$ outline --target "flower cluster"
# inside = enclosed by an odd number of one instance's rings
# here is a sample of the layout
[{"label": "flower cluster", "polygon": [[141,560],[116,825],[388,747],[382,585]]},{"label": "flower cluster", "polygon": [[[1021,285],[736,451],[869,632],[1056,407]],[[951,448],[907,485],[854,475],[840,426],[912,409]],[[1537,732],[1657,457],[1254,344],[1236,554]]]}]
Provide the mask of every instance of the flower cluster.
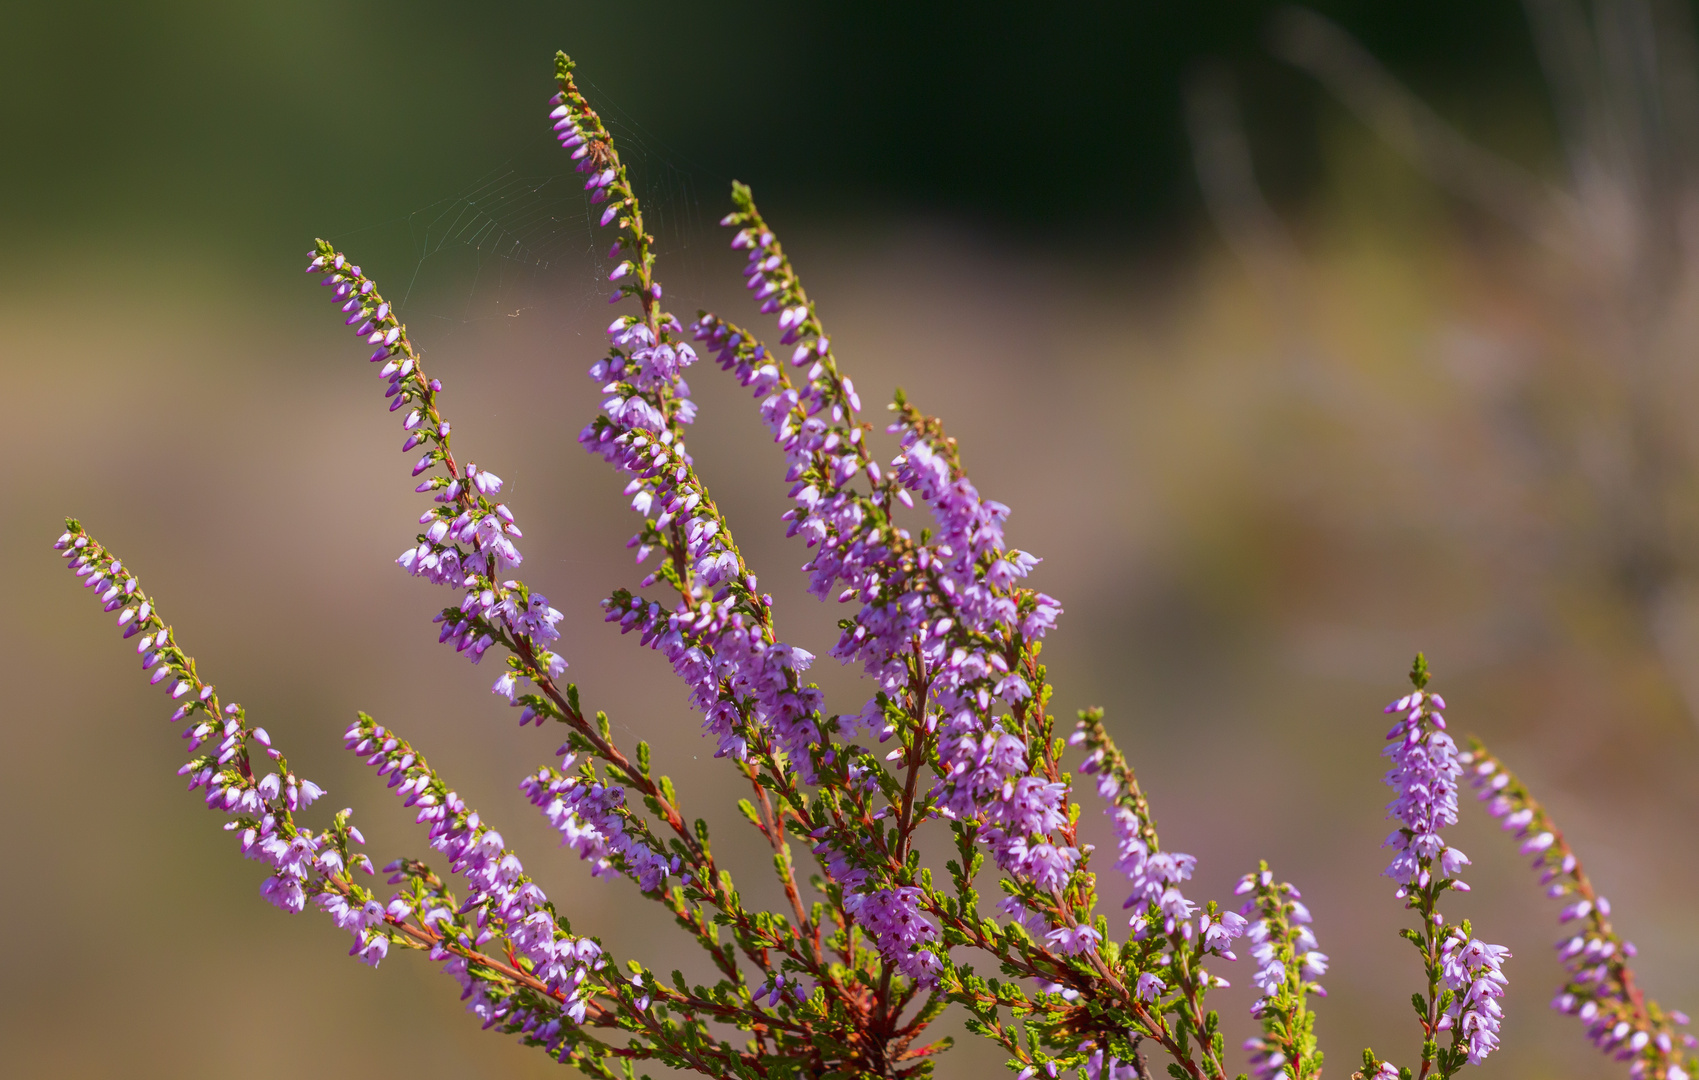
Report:
[{"label": "flower cluster", "polygon": [[1155,917],[1165,932],[1174,933],[1197,908],[1177,888],[1182,881],[1189,879],[1197,863],[1194,855],[1161,852],[1151,810],[1127,762],[1103,728],[1101,710],[1089,710],[1081,714],[1080,723],[1068,742],[1074,746],[1085,745],[1087,753],[1080,767],[1083,774],[1096,776],[1097,795],[1104,801],[1117,838],[1117,867],[1134,886],[1122,907],[1135,910],[1129,925],[1142,934]]},{"label": "flower cluster", "polygon": [[921,913],[922,890],[912,886],[896,886],[851,895],[847,905],[851,915],[873,940],[882,955],[908,977],[928,982],[934,980],[941,968],[940,956],[929,946],[934,943],[938,928]]},{"label": "flower cluster", "polygon": [[1629,1063],[1630,1075],[1639,1080],[1684,1080],[1699,1073],[1699,1061],[1692,1052],[1699,1039],[1676,1030],[1690,1021],[1681,1011],[1662,1009],[1639,989],[1629,962],[1636,954],[1633,943],[1622,938],[1610,923],[1611,906],[1607,898],[1598,894],[1580,861],[1542,805],[1534,799],[1524,784],[1478,741],[1462,759],[1469,768],[1471,782],[1490,813],[1518,842],[1519,854],[1530,857],[1549,898],[1563,902],[1558,922],[1577,925],[1576,931],[1557,943],[1557,952],[1569,977],[1552,1002],[1554,1008],[1577,1017],[1586,1025],[1588,1036],[1600,1050]]},{"label": "flower cluster", "polygon": [[[1137,1001],[1155,1004],[1172,990],[1178,992],[1176,1003],[1183,1021],[1197,1030],[1210,1030],[1213,1014],[1202,1011],[1202,996],[1210,987],[1227,985],[1227,980],[1212,975],[1201,965],[1209,955],[1236,961],[1231,945],[1251,928],[1244,914],[1218,910],[1212,901],[1201,910],[1180,891],[1180,883],[1190,878],[1197,861],[1192,855],[1162,851],[1150,807],[1131,768],[1103,726],[1101,710],[1085,710],[1069,742],[1087,751],[1080,771],[1096,777],[1097,794],[1104,801],[1117,839],[1117,867],[1133,886],[1122,907],[1133,911],[1129,921],[1139,972],[1132,988]],[[1213,1045],[1210,1058],[1219,1062],[1223,1048]]]},{"label": "flower cluster", "polygon": [[1400,824],[1384,844],[1397,852],[1384,873],[1400,883],[1396,896],[1403,898],[1438,881],[1451,888],[1467,892],[1467,884],[1456,878],[1459,870],[1470,862],[1462,852],[1446,844],[1439,830],[1457,822],[1457,778],[1463,773],[1455,743],[1445,730],[1444,699],[1419,688],[1387,706],[1385,712],[1400,714],[1400,718],[1387,735],[1388,745],[1383,752],[1393,763],[1385,779],[1397,794],[1387,810]]},{"label": "flower cluster", "polygon": [[1327,992],[1314,980],[1327,971],[1328,957],[1319,951],[1310,925],[1312,918],[1297,888],[1288,883],[1276,883],[1265,862],[1258,871],[1244,876],[1234,892],[1249,896],[1241,910],[1242,917],[1254,918],[1246,934],[1258,969],[1253,981],[1262,993],[1250,1012],[1262,1022],[1263,1034],[1245,1041],[1244,1047],[1250,1054],[1251,1075],[1258,1080],[1309,1080],[1320,1075],[1322,1059],[1313,1031],[1314,1015],[1306,1004],[1309,993],[1325,997]]},{"label": "flower cluster", "polygon": [[603,603],[606,621],[620,623],[622,634],[638,630],[643,644],[662,653],[689,689],[691,704],[704,714],[704,729],[717,739],[719,756],[747,757],[753,732],[772,730],[795,767],[812,783],[815,777],[811,748],[819,741],[822,698],[817,688],[801,685],[799,676],[814,662],[812,652],[771,639],[770,628],[731,596],[703,600],[694,608],[686,598],[669,608],[619,590]]},{"label": "flower cluster", "polygon": [[[416,823],[429,825],[428,843],[448,860],[450,871],[464,878],[469,890],[464,902],[452,911],[439,904],[420,911],[404,892],[392,898],[385,911],[397,921],[418,915],[422,926],[444,932],[450,913],[462,919],[432,950],[432,959],[447,960],[473,1010],[489,1024],[500,1023],[557,1052],[569,1044],[563,1018],[583,1024],[595,983],[589,976],[607,966],[598,943],[572,935],[562,924],[544,893],[525,875],[519,858],[505,846],[501,835],[483,822],[408,743],[363,713],[344,733],[345,745],[384,775],[408,807],[418,807]],[[449,940],[470,951],[494,940],[506,943],[521,968],[541,985],[531,988],[553,1001],[539,1009],[518,995],[506,995],[446,947]],[[405,860],[386,865],[393,885],[411,877]]]},{"label": "flower cluster", "polygon": [[[832,652],[837,660],[860,664],[880,689],[857,713],[836,718],[844,734],[904,739],[886,758],[910,768],[935,758],[938,775],[923,803],[906,807],[915,822],[933,813],[975,827],[1000,868],[1044,897],[1065,889],[1081,863],[1066,816],[1066,788],[1052,764],[1034,760],[1033,739],[1008,730],[997,715],[1007,708],[1016,724],[1047,724],[1040,711],[1045,690],[1033,662],[1040,641],[1061,610],[1052,598],[1018,586],[1038,560],[1005,548],[1002,527],[1009,509],[979,496],[940,425],[898,397],[888,432],[901,435],[898,455],[883,469],[874,458],[854,383],[840,372],[825,329],[781,245],[744,186],[734,185],[735,211],[721,223],[736,229],[731,246],[747,250],[746,281],[765,313],[774,314],[798,379],[752,333],[708,312],[695,323],[696,337],[716,352],[717,362],[760,398],[760,415],[786,456],[793,508],[785,514],[788,535],[802,537],[813,554],[803,568],[814,596],[861,602]],[[874,922],[869,931],[888,946],[888,958],[916,972],[931,971],[930,928],[907,885],[873,880],[870,900],[850,903]],[[1097,933],[1053,912],[1046,941],[1070,956],[1095,946]],[[938,533],[918,542],[892,519],[893,504],[914,506],[917,495],[931,511]],[[853,837],[831,829],[817,853],[848,866],[870,861]],[[905,722],[920,721],[922,731],[904,733]],[[1026,904],[1023,916],[1050,906]]]},{"label": "flower cluster", "polygon": [[[1419,918],[1419,927],[1404,934],[1419,952],[1428,975],[1427,993],[1415,997],[1424,1033],[1421,1070],[1424,1075],[1434,1066],[1442,1078],[1453,1074],[1464,1064],[1479,1064],[1497,1045],[1502,1011],[1497,1002],[1506,983],[1500,966],[1509,953],[1503,948],[1473,940],[1466,920],[1460,928],[1447,928],[1437,903],[1446,890],[1469,891],[1456,874],[1470,861],[1461,851],[1448,845],[1439,830],[1456,822],[1458,807],[1457,781],[1464,769],[1455,743],[1446,730],[1444,698],[1428,690],[1429,672],[1425,657],[1418,654],[1410,674],[1413,691],[1388,705],[1384,711],[1398,714],[1383,754],[1393,761],[1385,782],[1396,791],[1387,813],[1400,823],[1384,844],[1397,852],[1384,873],[1400,883],[1396,893]],[[1439,1044],[1440,1033],[1451,1032],[1449,1048]]]},{"label": "flower cluster", "polygon": [[[981,494],[941,422],[896,394],[883,432],[866,420],[815,304],[747,187],[734,184],[728,226],[759,312],[776,318],[777,353],[748,330],[705,310],[686,326],[663,308],[655,248],[630,173],[560,54],[549,117],[612,241],[611,302],[629,305],[606,329],[606,353],[589,366],[602,404],[578,442],[618,470],[640,525],[628,542],[643,578],[601,601],[604,620],[666,658],[720,757],[749,788],[738,809],[771,853],[779,910],[754,908],[667,776],[654,773],[648,743],[623,750],[607,715],[584,707],[554,646],[563,614],[516,574],[522,536],[497,475],[456,458],[440,395],[395,311],[357,264],[322,240],[308,256],[379,368],[429,506],[398,565],[456,595],[437,617],[440,637],[476,663],[493,654],[505,667],[491,688],[530,723],[565,725],[560,764],[529,771],[518,788],[597,878],[628,881],[705,954],[710,985],[661,980],[638,960],[616,966],[596,938],[574,932],[499,835],[396,732],[361,713],[345,740],[405,802],[464,897],[422,860],[394,859],[387,902],[352,879],[371,868],[345,810],[321,833],[298,827],[294,816],[323,793],[293,773],[268,736],[202,682],[130,572],[72,522],[57,546],[136,643],[145,670],[172,695],[196,756],[182,771],[268,870],[261,893],[287,911],[315,904],[355,940],[351,953],[374,965],[394,947],[425,952],[454,979],[473,1014],[599,1080],[630,1079],[640,1061],[721,1077],[924,1076],[948,1040],[926,1042],[928,1028],[951,1003],[965,1008],[970,1030],[1004,1048],[1018,1080],[1080,1072],[1090,1080],[1147,1077],[1146,1050],[1165,1054],[1181,1080],[1227,1080],[1226,1034],[1205,996],[1228,981],[1209,970],[1250,942],[1261,1034],[1245,1044],[1256,1080],[1314,1080],[1322,1066],[1308,1000],[1327,968],[1299,893],[1263,867],[1240,882],[1241,910],[1189,896],[1197,859],[1161,846],[1150,804],[1097,710],[1084,710],[1070,739],[1058,734],[1041,650],[1062,606],[1026,583],[1040,560],[1007,542],[1008,507]],[[1420,656],[1389,739],[1393,879],[1419,926],[1403,932],[1424,958],[1420,1076],[1449,1077],[1497,1047],[1507,952],[1445,922],[1437,903],[1469,861],[1441,836],[1458,817],[1457,782],[1465,765],[1583,931],[1561,949],[1571,977],[1558,1001],[1641,1080],[1689,1080],[1694,1065],[1674,1044],[1673,1021],[1636,991],[1608,911],[1537,804],[1485,751],[1459,756]],[[816,654],[780,638],[774,612],[685,444],[698,410],[684,377],[700,349],[753,394],[761,421],[784,455],[785,533],[804,542],[809,593],[848,606],[830,656],[868,676],[874,689],[837,714],[807,677]],[[1094,785],[1111,825],[1126,931],[1101,912],[1093,846],[1081,841],[1070,763]],[[1367,1052],[1364,1076],[1411,1078]],[[930,859],[922,841],[948,836],[951,858]],[[813,869],[799,870],[792,842],[806,845]]]},{"label": "flower cluster", "polygon": [[279,908],[297,914],[314,900],[356,939],[350,952],[375,965],[387,952],[389,935],[372,924],[368,907],[371,897],[351,876],[354,868],[372,874],[370,859],[349,849],[365,840],[349,820],[352,810],[339,812],[328,829],[316,832],[297,826],[294,816],[323,795],[321,787],[293,772],[265,729],[248,724],[244,708],[234,703],[221,706],[214,685],[204,682],[132,571],[84,531],[79,521],[67,518],[65,531],[54,544],[85,588],[96,589],[106,612],[115,612],[125,639],[133,639],[151,685],[164,687],[177,706],[170,720],[185,723],[184,735],[194,756],[177,772],[188,778],[190,790],[203,789],[206,806],[230,816],[224,828],[238,833],[242,853],[267,865],[272,873],[261,882],[261,895]]},{"label": "flower cluster", "polygon": [[[664,651],[718,743],[717,754],[745,758],[753,727],[775,731],[792,764],[813,779],[809,747],[818,740],[820,697],[797,679],[813,656],[773,638],[769,599],[760,593],[685,446],[684,429],[697,415],[682,373],[697,360],[677,318],[659,308],[663,290],[653,277],[653,238],[645,231],[641,207],[609,133],[575,88],[564,81],[552,112],[562,145],[571,149],[594,202],[608,201],[600,222],[618,235],[609,256],[622,259],[608,277],[618,285],[611,300],[636,299],[640,313],[618,317],[608,326],[609,355],[591,366],[590,375],[605,396],[600,415],[580,432],[579,442],[630,478],[625,491],[645,525],[629,542],[640,565],[659,550],[663,563],[641,583],[645,588],[663,580],[676,588],[679,600],[667,605],[622,593],[606,602],[609,620],[644,632],[644,642]],[[561,77],[570,77],[570,61],[562,61]]]},{"label": "flower cluster", "polygon": [[1469,924],[1466,920],[1460,927],[1453,927],[1442,940],[1440,951],[1443,984],[1451,998],[1437,1029],[1455,1031],[1463,1041],[1469,1064],[1478,1064],[1498,1046],[1498,1030],[1504,1014],[1498,1002],[1509,982],[1502,973],[1502,962],[1511,955],[1505,947],[1483,943],[1470,936]]},{"label": "flower cluster", "polygon": [[[681,863],[676,855],[669,860],[642,821],[625,808],[625,787],[597,780],[589,761],[584,761],[582,774],[571,775],[546,767],[522,781],[520,787],[563,837],[563,846],[571,846],[582,859],[592,864],[592,874],[598,877],[620,872],[634,879],[645,893],[660,888]],[[578,756],[568,746],[561,747],[562,770],[571,769]]]},{"label": "flower cluster", "polygon": [[[444,473],[420,481],[415,491],[433,494],[434,507],[418,518],[423,530],[396,561],[407,573],[466,592],[460,604],[437,615],[441,642],[452,642],[476,664],[498,638],[517,642],[536,667],[557,679],[567,663],[545,647],[560,637],[555,625],[564,617],[540,594],[530,592],[520,581],[504,579],[503,570],[524,561],[514,542],[523,536],[508,505],[494,500],[504,484],[500,477],[469,462],[461,469],[451,452],[452,428],[437,407],[443,383],[424,374],[419,356],[394,310],[358,266],[321,239],[309,255],[308,273],[325,273],[320,284],[330,288],[358,334],[376,347],[369,361],[380,363],[392,414],[405,408],[403,453],[427,447],[411,469],[415,478],[439,465]],[[517,691],[513,675],[503,675],[493,689],[513,701]]]}]

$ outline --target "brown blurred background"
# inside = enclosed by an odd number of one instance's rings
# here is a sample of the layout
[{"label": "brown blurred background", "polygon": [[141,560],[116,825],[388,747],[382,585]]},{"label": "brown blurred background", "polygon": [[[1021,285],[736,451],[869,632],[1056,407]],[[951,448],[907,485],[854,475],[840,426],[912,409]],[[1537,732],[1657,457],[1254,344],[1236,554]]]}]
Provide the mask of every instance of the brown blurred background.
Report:
[{"label": "brown blurred background", "polygon": [[[20,1077],[544,1075],[558,1066],[476,1026],[432,964],[408,954],[367,970],[321,916],[285,917],[256,895],[260,874],[173,775],[184,751],[131,652],[47,548],[70,512],[130,562],[224,696],[245,703],[336,807],[354,805],[376,862],[426,849],[409,815],[336,739],[356,707],[406,732],[510,840],[577,928],[664,970],[683,963],[666,924],[619,882],[591,881],[514,788],[561,740],[525,729],[486,692],[494,676],[438,649],[427,618],[444,597],[392,567],[420,510],[372,371],[299,266],[315,234],[343,245],[394,296],[447,390],[458,450],[503,475],[527,535],[525,576],[567,614],[563,646],[585,695],[629,741],[646,737],[748,883],[765,864],[731,811],[737,794],[660,659],[602,625],[595,602],[632,573],[620,481],[573,442],[598,400],[583,371],[602,350],[604,247],[542,122],[552,48],[571,51],[650,192],[670,304],[754,321],[716,220],[731,175],[754,181],[871,409],[897,384],[948,422],[983,493],[1012,504],[1011,542],[1047,558],[1035,581],[1068,608],[1048,652],[1060,712],[1102,703],[1152,794],[1166,844],[1201,856],[1196,895],[1221,897],[1260,856],[1305,890],[1333,965],[1317,1028],[1334,1076],[1349,1074],[1364,1045],[1409,1061],[1417,1044],[1406,1003],[1419,978],[1383,868],[1382,716],[1416,650],[1427,650],[1457,730],[1485,736],[1555,810],[1639,946],[1642,986],[1670,1007],[1698,1008],[1699,592],[1694,273],[1699,230],[1699,97],[1690,9],[1652,0],[1400,2],[1326,4],[1325,21],[1264,4],[790,8],[768,3],[592,10],[576,5],[14,5],[0,15],[0,220],[11,255],[0,275],[4,562],[14,569],[0,640],[9,701],[0,730],[0,922],[10,930],[0,1000],[0,1073]],[[1452,908],[1516,952],[1499,1077],[1617,1076],[1549,1002],[1557,983],[1555,910],[1471,802],[1458,829],[1476,891]],[[692,447],[780,608],[785,637],[825,654],[839,613],[801,593],[802,549],[781,539],[782,466],[741,391],[707,366],[690,379],[704,410]],[[1220,1002],[1234,1044],[1252,1032],[1244,961]],[[940,1062],[945,1078],[1000,1064],[999,1056],[965,1043]],[[855,678],[824,661],[815,670],[838,708],[863,700]]]}]

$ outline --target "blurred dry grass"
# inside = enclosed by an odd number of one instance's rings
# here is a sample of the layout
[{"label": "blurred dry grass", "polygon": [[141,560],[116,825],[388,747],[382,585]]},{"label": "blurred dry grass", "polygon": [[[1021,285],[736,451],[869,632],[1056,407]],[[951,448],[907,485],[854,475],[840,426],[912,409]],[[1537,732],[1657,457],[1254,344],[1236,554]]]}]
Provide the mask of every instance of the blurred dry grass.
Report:
[{"label": "blurred dry grass", "polygon": [[[869,405],[898,382],[957,433],[981,491],[1014,506],[1011,541],[1046,557],[1036,582],[1068,607],[1048,654],[1061,710],[1102,703],[1152,793],[1166,844],[1201,855],[1198,896],[1220,896],[1260,856],[1304,889],[1334,966],[1318,1029],[1335,1075],[1348,1073],[1362,1046],[1407,1058],[1414,959],[1393,934],[1403,915],[1382,879],[1381,715],[1417,648],[1432,658],[1458,729],[1484,735],[1555,809],[1641,949],[1642,985],[1670,1006],[1699,1006],[1699,944],[1690,919],[1699,873],[1697,732],[1632,592],[1603,551],[1614,521],[1583,470],[1611,445],[1554,456],[1575,415],[1609,417],[1584,290],[1539,249],[1454,213],[1383,149],[1341,135],[1332,198],[1297,230],[1276,290],[1215,241],[1119,264],[1008,250],[919,222],[872,233],[797,232],[790,246]],[[257,897],[258,874],[171,776],[182,754],[131,655],[47,549],[62,514],[74,513],[136,568],[210,678],[254,713],[336,806],[355,805],[376,862],[424,849],[419,831],[336,739],[355,707],[407,732],[510,839],[563,910],[620,954],[674,967],[668,927],[619,883],[594,882],[554,846],[514,784],[555,750],[556,733],[519,732],[486,691],[493,677],[439,651],[426,620],[441,597],[390,567],[419,513],[371,372],[292,264],[262,282],[228,270],[213,251],[134,259],[85,250],[0,293],[5,525],[0,560],[15,569],[0,637],[8,700],[0,761],[0,921],[13,930],[0,1003],[0,1050],[9,1076],[289,1076],[328,1064],[346,1075],[544,1075],[548,1060],[478,1029],[423,958],[398,955],[373,972],[342,957],[343,937],[315,914],[286,918]],[[730,814],[734,793],[659,659],[600,623],[596,599],[633,577],[622,544],[631,529],[615,478],[573,443],[597,399],[582,371],[599,350],[602,313],[536,294],[517,318],[434,329],[423,339],[463,449],[507,478],[528,537],[526,575],[567,614],[563,647],[587,701],[610,712],[623,738],[646,737],[748,883],[764,865]],[[1459,908],[1515,951],[1501,1077],[1610,1076],[1572,1022],[1552,1014],[1554,911],[1472,806],[1459,829],[1477,889]],[[704,411],[693,449],[780,607],[785,637],[825,653],[838,612],[801,594],[801,550],[782,540],[780,463],[739,390],[707,368],[691,379]],[[731,255],[702,261],[718,278],[667,284],[745,316]],[[1679,389],[1691,385],[1688,304],[1665,330]],[[1230,1032],[1249,1034],[1243,970],[1221,1004]],[[853,677],[825,663],[815,669],[840,708],[860,700]],[[998,1063],[965,1044],[940,1063],[949,1078]],[[1658,407],[1687,415],[1674,388]]]}]

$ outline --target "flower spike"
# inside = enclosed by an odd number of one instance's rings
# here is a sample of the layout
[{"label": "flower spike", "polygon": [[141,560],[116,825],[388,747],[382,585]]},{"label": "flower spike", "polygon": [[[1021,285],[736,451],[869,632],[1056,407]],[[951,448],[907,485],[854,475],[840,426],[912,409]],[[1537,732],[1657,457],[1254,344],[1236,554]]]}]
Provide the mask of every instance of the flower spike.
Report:
[{"label": "flower spike", "polygon": [[[435,620],[442,625],[439,642],[451,642],[476,665],[497,641],[509,646],[521,662],[497,680],[492,690],[519,705],[516,675],[557,679],[568,664],[546,647],[560,637],[556,625],[563,616],[545,598],[504,573],[524,560],[514,541],[523,536],[508,505],[495,499],[504,485],[501,477],[468,461],[462,468],[451,451],[452,427],[439,410],[440,381],[425,375],[421,358],[392,307],[358,266],[321,238],[310,256],[308,273],[328,271],[320,284],[330,287],[360,334],[377,346],[370,359],[382,363],[390,412],[408,409],[401,424],[407,433],[402,452],[426,448],[411,470],[415,477],[440,466],[443,473],[423,479],[414,490],[432,495],[436,506],[420,517],[421,534],[395,561],[408,573],[465,593],[459,605],[445,609]],[[535,708],[527,708],[524,723],[536,716]]]},{"label": "flower spike", "polygon": [[1276,883],[1265,861],[1256,872],[1245,875],[1234,892],[1249,896],[1239,914],[1254,919],[1246,935],[1259,968],[1253,981],[1263,995],[1252,1005],[1251,1014],[1262,1022],[1263,1035],[1246,1041],[1243,1048],[1251,1053],[1251,1075],[1257,1080],[1312,1080],[1320,1075],[1322,1059],[1314,1034],[1314,1014],[1307,1009],[1307,995],[1326,996],[1326,991],[1314,980],[1326,972],[1329,958],[1318,950],[1309,912],[1298,890],[1288,883]]},{"label": "flower spike", "polygon": [[[1501,964],[1511,956],[1507,949],[1473,939],[1469,922],[1447,927],[1437,905],[1445,890],[1468,891],[1457,875],[1470,860],[1440,836],[1441,829],[1457,822],[1457,779],[1463,770],[1456,744],[1446,730],[1445,699],[1427,689],[1430,675],[1425,656],[1417,654],[1410,675],[1413,691],[1388,705],[1384,712],[1399,714],[1382,753],[1394,763],[1385,780],[1397,793],[1387,810],[1400,823],[1384,844],[1396,852],[1384,874],[1400,883],[1396,893],[1419,918],[1420,928],[1403,932],[1420,953],[1428,976],[1427,993],[1415,996],[1423,1037],[1419,1080],[1435,1069],[1440,1077],[1452,1076],[1464,1064],[1480,1064],[1497,1046],[1505,981]],[[1441,1033],[1450,1031],[1449,1046],[1440,1045]]]},{"label": "flower spike", "polygon": [[1478,740],[1471,740],[1471,748],[1461,759],[1490,815],[1518,842],[1519,853],[1530,859],[1549,898],[1563,902],[1559,924],[1578,923],[1574,933],[1556,944],[1558,955],[1569,977],[1551,1004],[1555,1009],[1577,1017],[1586,1025],[1587,1036],[1599,1050],[1630,1063],[1630,1075],[1637,1080],[1685,1080],[1699,1073],[1698,1038],[1677,1029],[1689,1023],[1686,1013],[1664,1009],[1639,988],[1629,961],[1637,954],[1633,943],[1622,938],[1610,923],[1611,905],[1595,888],[1583,865],[1546,810],[1515,775]]},{"label": "flower spike", "polygon": [[355,869],[373,873],[369,858],[350,849],[365,840],[349,822],[352,810],[338,812],[329,828],[318,832],[298,826],[295,816],[325,794],[318,785],[294,773],[266,730],[251,724],[240,704],[221,704],[215,686],[200,679],[194,660],[179,646],[173,630],[164,623],[154,599],[144,592],[135,573],[90,535],[75,518],[67,518],[65,531],[54,544],[85,588],[94,589],[108,614],[115,611],[125,639],[134,639],[151,685],[162,686],[177,706],[170,719],[186,724],[183,735],[195,755],[179,771],[192,790],[203,789],[206,806],[229,816],[224,829],[238,833],[242,854],[265,863],[273,871],[261,885],[261,894],[276,907],[297,914],[311,901],[330,913],[334,922],[356,939],[350,953],[375,966],[397,935],[384,924],[381,905],[352,877]]}]

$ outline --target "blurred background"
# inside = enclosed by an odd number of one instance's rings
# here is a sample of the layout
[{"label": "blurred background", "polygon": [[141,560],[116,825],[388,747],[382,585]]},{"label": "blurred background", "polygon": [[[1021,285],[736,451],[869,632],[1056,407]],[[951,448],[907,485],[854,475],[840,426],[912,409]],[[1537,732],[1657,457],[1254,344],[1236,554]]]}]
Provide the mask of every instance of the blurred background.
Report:
[{"label": "blurred background", "polygon": [[[583,372],[604,347],[606,246],[544,121],[553,49],[567,49],[649,195],[671,307],[754,320],[717,221],[732,176],[749,182],[784,238],[870,407],[896,384],[951,425],[981,491],[1014,506],[1010,540],[1047,558],[1034,581],[1068,608],[1047,652],[1061,713],[1101,703],[1151,793],[1166,845],[1201,856],[1196,895],[1221,896],[1261,856],[1304,890],[1333,963],[1318,1028],[1334,1076],[1348,1075],[1366,1044],[1401,1062],[1417,1052],[1407,1001],[1419,978],[1383,868],[1382,704],[1398,695],[1413,652],[1427,650],[1457,730],[1484,736],[1553,808],[1637,944],[1642,986],[1670,1007],[1698,1008],[1699,522],[1695,269],[1699,240],[1699,93],[1691,6],[1680,0],[1342,0],[1299,11],[1264,2],[917,5],[465,3],[64,3],[0,11],[0,387],[5,593],[0,672],[9,691],[0,729],[0,922],[11,930],[0,992],[0,1072],[21,1077],[546,1075],[557,1065],[474,1024],[432,964],[408,954],[367,970],[321,916],[285,917],[256,895],[261,876],[172,774],[184,755],[129,651],[47,548],[72,513],[139,571],[222,694],[247,705],[336,807],[354,805],[376,861],[425,851],[421,831],[336,739],[357,707],[406,732],[510,840],[575,925],[664,970],[681,963],[664,919],[561,853],[514,785],[555,751],[558,732],[518,731],[477,672],[439,650],[427,620],[443,597],[391,567],[420,512],[377,381],[300,265],[315,235],[348,249],[396,300],[447,393],[459,449],[504,476],[527,534],[525,575],[567,613],[563,646],[587,701],[610,712],[623,739],[646,738],[747,883],[765,862],[731,812],[736,794],[661,660],[601,625],[596,600],[633,579],[619,480],[574,445],[598,398]],[[1473,804],[1457,829],[1476,891],[1450,908],[1516,952],[1498,1077],[1617,1076],[1549,1002],[1557,984],[1555,909]],[[782,465],[740,390],[704,367],[694,451],[780,606],[784,636],[824,654],[838,613],[801,593],[802,549],[781,539]],[[1220,999],[1233,1044],[1252,1033],[1245,961]],[[940,1061],[940,1077],[980,1075],[1000,1058],[966,1043]],[[838,708],[865,698],[851,673],[815,667]]]}]

